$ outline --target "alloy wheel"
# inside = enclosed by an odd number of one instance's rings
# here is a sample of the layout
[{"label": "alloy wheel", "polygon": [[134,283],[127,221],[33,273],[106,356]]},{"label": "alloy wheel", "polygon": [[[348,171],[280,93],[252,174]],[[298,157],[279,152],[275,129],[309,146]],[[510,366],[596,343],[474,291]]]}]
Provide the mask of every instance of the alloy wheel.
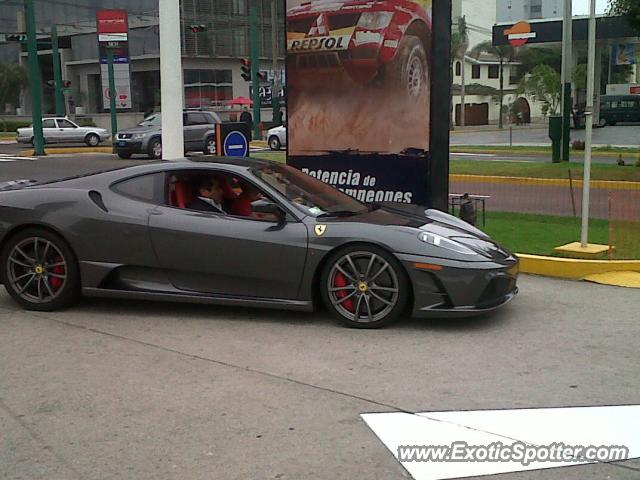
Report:
[{"label": "alloy wheel", "polygon": [[58,247],[50,241],[41,237],[30,237],[24,239],[14,246],[8,255],[7,277],[10,284],[18,296],[28,302],[41,304],[50,302],[57,298],[64,289],[67,281],[68,269],[67,263]]},{"label": "alloy wheel", "polygon": [[359,323],[370,323],[377,322],[385,318],[397,305],[400,289],[398,278],[394,268],[384,258],[372,252],[361,251],[345,254],[336,261],[329,273],[326,286],[331,303],[338,313],[347,319]]}]

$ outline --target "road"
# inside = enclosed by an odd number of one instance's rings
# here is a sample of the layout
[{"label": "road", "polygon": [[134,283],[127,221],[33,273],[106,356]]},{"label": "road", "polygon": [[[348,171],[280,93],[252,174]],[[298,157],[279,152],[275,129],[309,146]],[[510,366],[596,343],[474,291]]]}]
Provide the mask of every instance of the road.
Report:
[{"label": "road", "polygon": [[[322,313],[315,314],[128,301],[84,300],[76,307],[61,313],[21,312],[5,293],[0,293],[0,425],[3,445],[0,449],[0,477],[8,479],[248,479],[407,479],[406,473],[358,416],[365,412],[422,411],[631,404],[638,401],[637,339],[640,335],[637,313],[640,303],[636,290],[523,276],[520,296],[501,312],[472,320],[405,321],[381,332],[343,329]],[[592,465],[495,476],[495,480],[626,480],[640,476],[640,462],[635,460],[619,465]]]}]

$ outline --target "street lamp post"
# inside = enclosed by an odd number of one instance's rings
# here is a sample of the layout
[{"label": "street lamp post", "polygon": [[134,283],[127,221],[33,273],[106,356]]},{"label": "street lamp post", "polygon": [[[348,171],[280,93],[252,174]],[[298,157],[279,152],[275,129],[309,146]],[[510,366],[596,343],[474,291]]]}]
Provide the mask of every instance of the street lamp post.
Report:
[{"label": "street lamp post", "polygon": [[587,101],[585,110],[586,122],[584,171],[582,217],[581,240],[581,247],[586,248],[588,244],[590,196],[590,182],[591,172],[592,142],[594,101],[595,81],[596,43],[596,0],[591,0],[590,9],[588,43]]},{"label": "street lamp post", "polygon": [[42,127],[42,99],[40,70],[38,56],[35,15],[34,0],[24,0],[27,33],[28,53],[29,75],[32,100],[32,112],[33,134],[34,149],[37,156],[45,155],[44,148],[44,139]]},{"label": "street lamp post", "polygon": [[113,153],[117,153],[116,146],[116,137],[118,128],[117,121],[117,113],[116,98],[117,94],[115,84],[113,47],[107,47],[108,76],[109,86],[110,111],[111,123],[112,149]]},{"label": "street lamp post", "polygon": [[60,117],[65,116],[65,100],[63,90],[63,83],[61,63],[58,41],[57,25],[53,25],[51,31],[52,51],[53,67],[54,79],[56,115]]},{"label": "street lamp post", "polygon": [[272,107],[273,111],[272,118],[274,125],[279,125],[282,123],[280,107],[280,71],[278,68],[278,29],[277,6],[279,0],[272,0],[271,5],[272,40],[272,63],[273,75],[272,98]]}]

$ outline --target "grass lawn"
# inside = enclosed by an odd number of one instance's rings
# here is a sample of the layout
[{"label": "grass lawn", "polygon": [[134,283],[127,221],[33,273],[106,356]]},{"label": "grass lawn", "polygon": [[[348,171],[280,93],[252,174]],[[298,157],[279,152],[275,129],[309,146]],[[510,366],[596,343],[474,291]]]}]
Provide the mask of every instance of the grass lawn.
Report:
[{"label": "grass lawn", "polygon": [[[482,161],[452,159],[450,165],[450,173],[492,176],[503,176],[568,179],[568,171],[570,168],[575,181],[583,178],[583,165],[579,163],[568,162],[560,163],[522,162]],[[640,167],[630,166],[622,167],[610,164],[592,164],[592,180],[640,181]],[[286,159],[286,151],[272,152],[271,151],[251,153],[253,158],[263,158],[284,163]]]},{"label": "grass lawn", "polygon": [[251,158],[258,158],[284,163],[286,162],[286,151],[267,151],[263,152],[259,152],[251,153]]},{"label": "grass lawn", "polygon": [[[582,179],[584,170],[582,163],[569,162],[559,163],[527,162],[476,161],[472,160],[462,160],[452,159],[450,163],[450,172],[454,174],[472,174],[470,175],[529,177],[540,178],[559,178],[568,179],[568,170],[570,169],[574,180]],[[623,167],[613,164],[592,164],[591,179],[596,180],[640,181],[640,167],[628,166]]]},{"label": "grass lawn", "polygon": [[15,140],[16,136],[16,133],[14,132],[0,132],[0,140]]},{"label": "grass lawn", "polygon": [[[580,239],[581,222],[579,218],[512,213],[508,212],[487,212],[487,224],[482,229],[500,243],[514,252],[544,255],[554,255],[554,248]],[[607,220],[596,220],[592,219],[590,223],[590,242],[607,245],[609,241],[609,224]]]}]

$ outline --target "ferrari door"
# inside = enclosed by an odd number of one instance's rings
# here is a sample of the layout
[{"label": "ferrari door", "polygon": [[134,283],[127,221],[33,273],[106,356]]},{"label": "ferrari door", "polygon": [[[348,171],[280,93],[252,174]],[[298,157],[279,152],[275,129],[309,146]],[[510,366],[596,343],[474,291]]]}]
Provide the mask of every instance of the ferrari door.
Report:
[{"label": "ferrari door", "polygon": [[149,222],[151,239],[160,264],[166,271],[173,285],[177,288],[189,291],[225,295],[266,298],[296,299],[304,268],[307,248],[307,231],[303,223],[289,222],[284,224],[219,214],[181,209],[170,206],[161,206],[154,211]]}]

